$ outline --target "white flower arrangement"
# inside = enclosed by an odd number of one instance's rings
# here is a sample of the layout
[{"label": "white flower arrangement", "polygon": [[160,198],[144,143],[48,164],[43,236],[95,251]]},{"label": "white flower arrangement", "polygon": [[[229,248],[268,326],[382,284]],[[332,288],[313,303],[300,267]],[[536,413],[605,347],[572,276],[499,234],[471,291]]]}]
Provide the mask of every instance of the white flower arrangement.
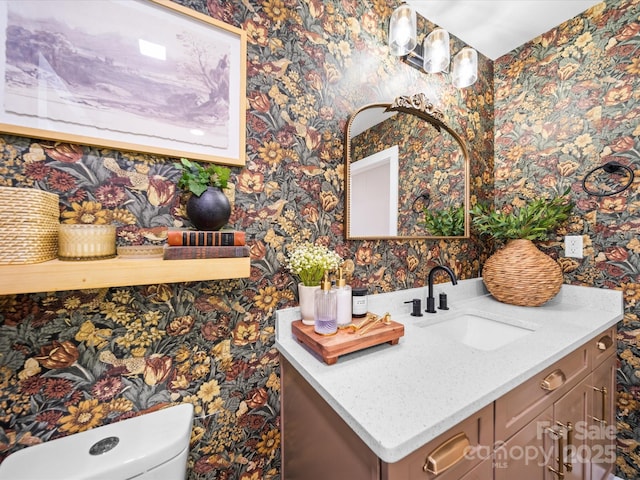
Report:
[{"label": "white flower arrangement", "polygon": [[335,252],[325,246],[313,244],[306,242],[293,247],[290,252],[288,259],[288,267],[291,272],[299,277],[304,286],[315,286],[319,285],[323,277],[325,271],[336,271],[342,262],[342,258]]}]

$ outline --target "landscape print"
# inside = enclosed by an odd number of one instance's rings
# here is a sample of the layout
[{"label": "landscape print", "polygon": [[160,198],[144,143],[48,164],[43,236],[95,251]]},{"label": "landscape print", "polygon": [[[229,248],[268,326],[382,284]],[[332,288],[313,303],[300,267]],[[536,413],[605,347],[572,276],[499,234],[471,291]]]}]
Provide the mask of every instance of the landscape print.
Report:
[{"label": "landscape print", "polygon": [[55,2],[27,1],[6,3],[4,86],[4,108],[6,112],[38,120],[43,119],[184,142],[226,148],[229,142],[229,90],[231,43],[222,36],[217,36],[207,23],[194,29],[193,22],[182,25],[172,17],[161,12],[153,22],[149,21],[150,10],[164,8],[146,3],[100,0],[96,2]]}]

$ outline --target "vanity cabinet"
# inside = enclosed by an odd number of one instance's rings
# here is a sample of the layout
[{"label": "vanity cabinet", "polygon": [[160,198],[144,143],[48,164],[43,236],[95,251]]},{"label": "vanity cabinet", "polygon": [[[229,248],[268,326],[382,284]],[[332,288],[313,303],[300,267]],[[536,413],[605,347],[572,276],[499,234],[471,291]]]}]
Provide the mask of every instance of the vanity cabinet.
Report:
[{"label": "vanity cabinet", "polygon": [[347,478],[354,480],[509,480],[520,478],[530,480],[598,480],[607,478],[615,462],[614,403],[616,359],[615,326],[602,333],[455,426],[397,462],[387,463],[379,459],[292,365],[281,355],[282,401],[282,466],[283,480],[324,480],[330,478]]},{"label": "vanity cabinet", "polygon": [[283,431],[282,456],[282,480],[317,480],[338,479],[361,480],[485,480],[492,477],[493,405],[489,405],[396,463],[387,463],[379,459],[287,360],[281,356],[281,376],[282,380],[281,411]]},{"label": "vanity cabinet", "polygon": [[616,459],[616,447],[615,443],[616,435],[615,421],[616,405],[615,401],[617,358],[615,354],[615,328],[602,337],[607,343],[598,343],[595,352],[595,360],[599,362],[595,365],[591,378],[590,390],[592,395],[590,416],[592,428],[587,432],[591,440],[590,456],[591,464],[591,480],[608,479],[608,475],[613,473]]},{"label": "vanity cabinet", "polygon": [[595,339],[552,365],[539,375],[534,377],[495,402],[496,428],[496,449],[494,455],[494,480],[506,480],[516,478],[525,478],[533,480],[598,480],[607,478],[615,462],[615,434],[611,426],[615,410],[611,393],[615,391],[615,376],[616,362],[614,342],[616,328],[611,328]]}]

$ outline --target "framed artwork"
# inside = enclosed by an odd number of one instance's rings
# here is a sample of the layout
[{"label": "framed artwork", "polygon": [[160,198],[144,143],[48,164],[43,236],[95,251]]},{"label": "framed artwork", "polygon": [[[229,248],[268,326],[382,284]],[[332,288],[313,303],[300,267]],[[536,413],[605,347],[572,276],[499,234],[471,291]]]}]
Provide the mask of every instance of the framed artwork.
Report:
[{"label": "framed artwork", "polygon": [[0,132],[39,138],[241,166],[245,164],[246,84],[246,36],[244,31],[167,0],[96,0],[92,1],[62,0],[10,0],[0,2]]}]

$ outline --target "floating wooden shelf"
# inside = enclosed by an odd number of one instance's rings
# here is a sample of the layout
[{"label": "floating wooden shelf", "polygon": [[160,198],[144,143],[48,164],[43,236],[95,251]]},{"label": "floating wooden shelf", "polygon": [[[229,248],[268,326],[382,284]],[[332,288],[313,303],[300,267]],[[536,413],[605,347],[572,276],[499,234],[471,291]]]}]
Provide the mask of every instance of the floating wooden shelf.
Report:
[{"label": "floating wooden shelf", "polygon": [[116,257],[112,259],[89,261],[65,261],[55,260],[34,264],[0,265],[0,295],[125,286],[227,279],[250,277],[250,259],[246,257],[236,258],[226,258],[175,260],[164,260],[160,258],[140,259]]}]

